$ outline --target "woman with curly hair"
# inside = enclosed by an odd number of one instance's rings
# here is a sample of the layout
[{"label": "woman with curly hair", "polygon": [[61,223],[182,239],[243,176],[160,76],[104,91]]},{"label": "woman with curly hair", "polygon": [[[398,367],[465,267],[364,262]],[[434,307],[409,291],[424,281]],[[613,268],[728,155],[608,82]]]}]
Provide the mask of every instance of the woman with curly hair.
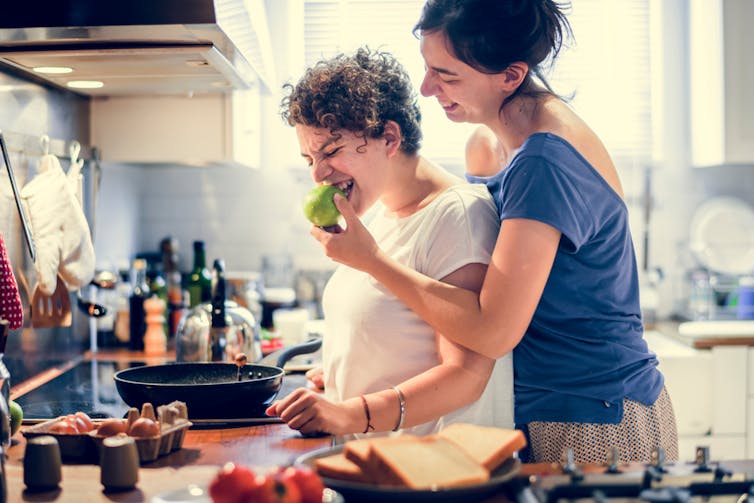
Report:
[{"label": "woman with curly hair", "polygon": [[[386,253],[404,265],[448,284],[479,291],[499,227],[493,202],[484,186],[469,184],[420,156],[420,114],[410,80],[402,66],[388,53],[361,48],[354,55],[341,55],[312,66],[295,86],[287,85],[288,96],[283,100],[282,115],[296,130],[302,154],[316,183],[335,185],[347,195],[356,214],[362,217],[369,211],[368,227]],[[302,388],[269,407],[268,414],[278,415],[292,427],[304,433],[323,432],[352,437],[377,432],[432,434],[453,421],[512,428],[512,363],[510,354],[496,361],[448,341],[365,273],[339,265],[324,290],[323,303],[326,333],[323,343],[324,394]]]}]

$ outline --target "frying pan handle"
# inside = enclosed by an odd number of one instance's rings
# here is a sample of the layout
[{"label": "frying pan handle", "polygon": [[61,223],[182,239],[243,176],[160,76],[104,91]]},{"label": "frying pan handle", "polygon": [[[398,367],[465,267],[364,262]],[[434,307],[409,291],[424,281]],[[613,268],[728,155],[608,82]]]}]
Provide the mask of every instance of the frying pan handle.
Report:
[{"label": "frying pan handle", "polygon": [[320,349],[322,342],[322,337],[317,337],[303,343],[291,346],[280,351],[276,365],[278,367],[283,368],[286,362],[295,356],[305,354],[313,353]]}]

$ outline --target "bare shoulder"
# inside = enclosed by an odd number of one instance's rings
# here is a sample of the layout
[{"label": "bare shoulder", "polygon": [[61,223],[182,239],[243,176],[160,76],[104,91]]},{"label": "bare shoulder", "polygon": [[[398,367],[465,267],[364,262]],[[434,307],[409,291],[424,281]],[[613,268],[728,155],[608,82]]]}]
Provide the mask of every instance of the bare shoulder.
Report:
[{"label": "bare shoulder", "polygon": [[501,150],[499,141],[491,129],[483,125],[479,125],[471,134],[467,140],[465,148],[466,173],[475,176],[491,176],[497,173],[501,167]]},{"label": "bare shoulder", "polygon": [[623,190],[619,175],[609,152],[597,133],[566,104],[562,103],[562,108],[558,107],[557,117],[549,131],[561,137],[574,147],[621,197],[623,197]]}]

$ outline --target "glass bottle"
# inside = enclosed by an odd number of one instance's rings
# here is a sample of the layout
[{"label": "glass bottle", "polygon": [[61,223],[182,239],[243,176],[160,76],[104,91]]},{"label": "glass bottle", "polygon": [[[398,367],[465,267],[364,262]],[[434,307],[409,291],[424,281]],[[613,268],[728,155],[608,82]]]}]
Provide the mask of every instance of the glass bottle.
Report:
[{"label": "glass bottle", "polygon": [[118,269],[120,280],[116,286],[114,300],[115,308],[116,312],[114,330],[115,334],[115,345],[124,347],[129,345],[130,337],[130,325],[129,300],[132,288],[130,276],[130,271],[126,262]]},{"label": "glass bottle", "polygon": [[132,286],[131,294],[129,298],[129,319],[130,323],[129,344],[129,349],[139,351],[144,349],[144,336],[146,329],[144,302],[150,295],[150,291],[146,276],[146,260],[142,259],[135,259],[133,263],[131,284]]},{"label": "glass bottle", "polygon": [[192,270],[188,277],[187,283],[187,287],[190,297],[190,307],[192,308],[202,303],[211,301],[212,276],[209,270],[206,266],[206,261],[205,246],[203,241],[194,241],[193,245],[194,249],[194,265]]},{"label": "glass bottle", "polygon": [[182,287],[182,281],[181,274],[178,268],[178,251],[179,245],[177,239],[167,236],[160,243],[164,276],[166,281],[167,295],[167,311],[166,315],[168,322],[167,335],[169,339],[175,336],[178,324],[183,313],[184,309],[188,308],[189,302],[184,303],[184,291]]},{"label": "glass bottle", "polygon": [[690,316],[692,320],[708,320],[714,318],[715,312],[715,304],[714,291],[712,287],[709,275],[704,271],[693,271],[691,275],[691,290],[689,296],[689,306]]}]

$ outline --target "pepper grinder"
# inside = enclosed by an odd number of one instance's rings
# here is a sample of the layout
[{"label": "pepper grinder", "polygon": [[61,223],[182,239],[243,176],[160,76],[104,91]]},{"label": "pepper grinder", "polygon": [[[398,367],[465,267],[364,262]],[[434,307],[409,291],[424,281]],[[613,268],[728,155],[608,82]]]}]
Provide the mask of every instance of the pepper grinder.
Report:
[{"label": "pepper grinder", "polygon": [[144,351],[146,355],[164,355],[167,350],[167,338],[164,329],[164,324],[165,318],[163,314],[165,310],[166,305],[165,301],[156,296],[152,296],[144,301],[145,318],[147,327],[144,338]]}]

